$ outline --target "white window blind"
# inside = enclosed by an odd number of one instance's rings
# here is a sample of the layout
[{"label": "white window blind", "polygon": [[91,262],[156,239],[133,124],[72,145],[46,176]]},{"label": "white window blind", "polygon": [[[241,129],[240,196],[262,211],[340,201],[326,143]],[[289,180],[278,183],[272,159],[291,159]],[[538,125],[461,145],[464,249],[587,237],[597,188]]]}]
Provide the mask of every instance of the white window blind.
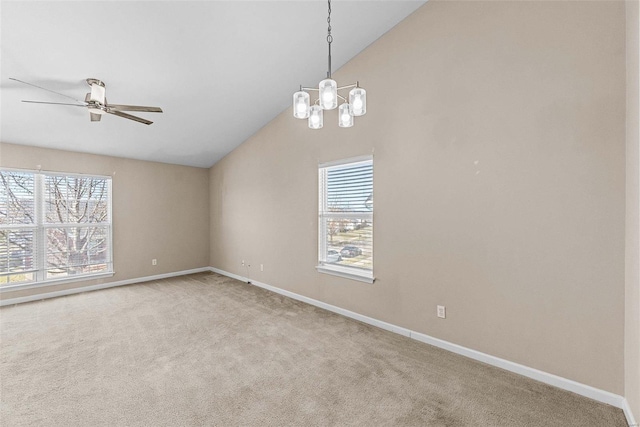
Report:
[{"label": "white window blind", "polygon": [[58,280],[72,280],[112,272],[111,215],[111,177],[61,174],[0,169],[0,288],[12,288]]},{"label": "white window blind", "polygon": [[31,281],[35,279],[37,253],[35,244],[37,227],[35,210],[35,177],[33,173],[14,171],[0,171],[0,287],[4,284],[22,281]]},{"label": "white window blind", "polygon": [[318,271],[369,282],[373,282],[373,158],[367,157],[320,165],[319,170],[319,259]]}]

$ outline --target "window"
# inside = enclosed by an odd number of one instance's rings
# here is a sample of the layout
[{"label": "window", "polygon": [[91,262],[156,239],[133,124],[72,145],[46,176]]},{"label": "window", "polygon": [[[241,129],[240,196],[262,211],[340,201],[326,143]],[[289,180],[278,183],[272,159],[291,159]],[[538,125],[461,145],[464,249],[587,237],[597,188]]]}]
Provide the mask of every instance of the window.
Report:
[{"label": "window", "polygon": [[17,170],[0,169],[0,288],[29,286],[57,280],[69,280],[89,277],[112,272],[111,217],[111,178],[107,177],[34,172]]},{"label": "window", "polygon": [[373,279],[373,160],[371,156],[319,165],[319,260],[318,271],[372,283]]}]

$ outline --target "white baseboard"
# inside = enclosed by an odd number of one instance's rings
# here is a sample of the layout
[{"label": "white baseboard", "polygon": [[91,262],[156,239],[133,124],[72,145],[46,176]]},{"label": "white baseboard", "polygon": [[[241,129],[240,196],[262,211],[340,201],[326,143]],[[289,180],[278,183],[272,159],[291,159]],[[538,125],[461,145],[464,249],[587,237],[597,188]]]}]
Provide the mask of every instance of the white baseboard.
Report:
[{"label": "white baseboard", "polygon": [[357,313],[301,295],[251,279],[227,272],[211,266],[210,271],[248,283],[288,297],[380,328],[389,331],[441,348],[502,369],[569,391],[623,410],[629,426],[636,427],[637,425],[627,401],[624,397],[619,395],[568,379],[532,368],[500,358],[417,332]]},{"label": "white baseboard", "polygon": [[628,402],[625,398],[624,400],[622,409],[626,417],[629,427],[637,427],[640,425],[635,419],[632,413],[631,408],[628,403]]},{"label": "white baseboard", "polygon": [[4,306],[39,300],[74,294],[79,293],[96,290],[150,281],[179,276],[196,273],[212,271],[209,267],[200,268],[187,270],[162,274],[131,279],[117,281],[94,285],[75,288],[45,293],[36,294],[31,296],[3,299],[0,300],[0,306]]}]

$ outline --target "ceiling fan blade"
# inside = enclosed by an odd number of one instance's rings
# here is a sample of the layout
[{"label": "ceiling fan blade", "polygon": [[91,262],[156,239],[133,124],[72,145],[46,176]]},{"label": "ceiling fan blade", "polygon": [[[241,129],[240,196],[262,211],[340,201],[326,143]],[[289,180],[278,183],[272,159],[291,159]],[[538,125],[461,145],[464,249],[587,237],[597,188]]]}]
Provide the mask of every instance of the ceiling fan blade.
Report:
[{"label": "ceiling fan blade", "polygon": [[132,105],[112,104],[108,104],[108,107],[120,111],[133,111],[148,112],[152,112],[163,113],[162,109],[158,107],[138,106]]},{"label": "ceiling fan blade", "polygon": [[108,109],[106,112],[114,115],[132,120],[148,125],[152,124],[153,122],[142,118],[125,113],[116,110],[112,110]]},{"label": "ceiling fan blade", "polygon": [[66,103],[50,102],[38,101],[22,100],[22,102],[29,103],[47,104],[60,105],[76,106],[81,107],[86,107],[86,104],[76,104]]},{"label": "ceiling fan blade", "polygon": [[96,122],[100,121],[102,116],[101,114],[91,113],[90,112],[90,117],[92,122]]},{"label": "ceiling fan blade", "polygon": [[34,87],[62,96],[73,100],[77,102],[82,102],[70,96],[51,90],[37,85],[13,78],[9,78],[9,80],[17,81],[18,82]]}]

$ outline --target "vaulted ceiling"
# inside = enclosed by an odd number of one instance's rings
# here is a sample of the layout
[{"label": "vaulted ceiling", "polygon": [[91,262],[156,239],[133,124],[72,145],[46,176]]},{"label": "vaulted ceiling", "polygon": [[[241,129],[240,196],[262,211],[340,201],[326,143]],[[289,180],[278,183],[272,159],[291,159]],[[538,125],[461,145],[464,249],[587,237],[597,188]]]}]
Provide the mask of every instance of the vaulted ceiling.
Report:
[{"label": "vaulted ceiling", "polygon": [[[1,1],[0,142],[11,143],[202,167],[209,167],[290,106],[292,95],[300,85],[312,86],[325,77],[327,68],[327,2],[321,1]],[[425,1],[332,1],[333,67],[335,71],[420,6]],[[108,103],[160,106],[165,113],[132,113],[155,122],[149,126],[107,114],[100,122],[90,122],[87,108],[25,103],[20,101],[74,102],[67,98],[13,81],[8,78],[20,79],[83,101],[89,89],[85,79],[96,78],[105,82]]]}]

